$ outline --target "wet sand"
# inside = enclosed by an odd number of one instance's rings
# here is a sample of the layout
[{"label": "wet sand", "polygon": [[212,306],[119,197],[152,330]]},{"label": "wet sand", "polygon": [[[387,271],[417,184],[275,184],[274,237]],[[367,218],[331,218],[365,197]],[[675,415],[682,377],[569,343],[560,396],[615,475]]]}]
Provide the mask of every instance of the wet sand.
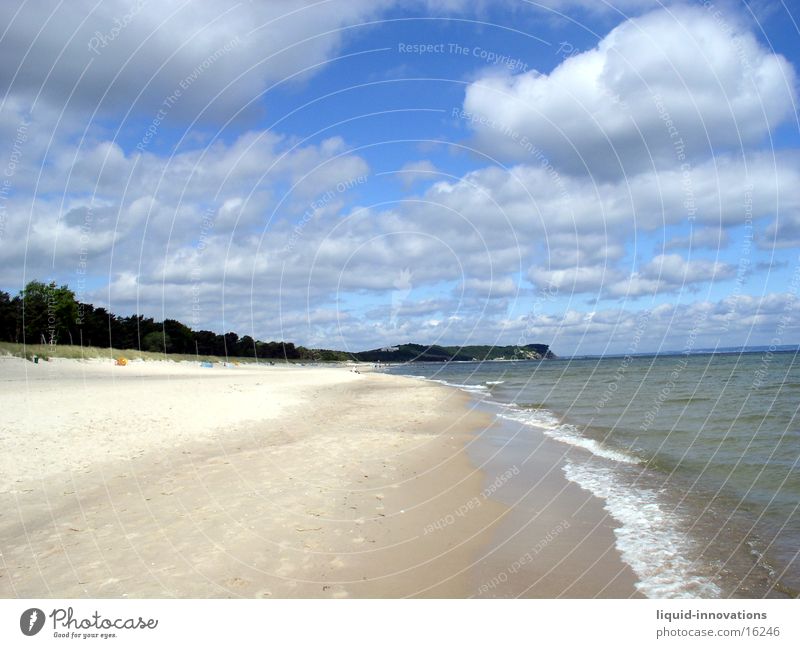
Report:
[{"label": "wet sand", "polygon": [[484,558],[476,568],[473,581],[475,596],[489,598],[637,598],[642,596],[635,588],[637,577],[630,567],[621,560],[614,532],[619,525],[603,507],[603,502],[564,477],[562,467],[567,456],[574,460],[591,460],[590,454],[549,439],[539,429],[504,419],[487,428],[469,443],[469,454],[475,464],[483,469],[489,483],[502,481],[503,475],[513,475],[492,496],[508,507],[508,512],[495,528]]}]

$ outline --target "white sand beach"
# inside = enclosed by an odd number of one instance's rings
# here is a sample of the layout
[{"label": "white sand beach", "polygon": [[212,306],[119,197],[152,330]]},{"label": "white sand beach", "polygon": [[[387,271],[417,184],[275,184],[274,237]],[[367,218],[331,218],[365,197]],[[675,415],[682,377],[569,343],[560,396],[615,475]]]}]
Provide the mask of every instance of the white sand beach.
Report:
[{"label": "white sand beach", "polygon": [[[419,380],[336,368],[248,365],[202,368],[195,363],[133,362],[122,368],[109,361],[52,360],[37,365],[14,357],[0,359],[0,597],[339,597],[474,596],[475,568],[508,509],[490,498],[431,533],[431,525],[447,518],[482,491],[485,476],[468,459],[463,446],[491,421],[488,416],[467,408],[468,397],[455,389]],[[633,595],[633,579],[613,552],[609,553],[610,531],[606,529],[596,552],[619,585],[605,595]],[[556,582],[532,595],[547,595],[560,585]]]}]

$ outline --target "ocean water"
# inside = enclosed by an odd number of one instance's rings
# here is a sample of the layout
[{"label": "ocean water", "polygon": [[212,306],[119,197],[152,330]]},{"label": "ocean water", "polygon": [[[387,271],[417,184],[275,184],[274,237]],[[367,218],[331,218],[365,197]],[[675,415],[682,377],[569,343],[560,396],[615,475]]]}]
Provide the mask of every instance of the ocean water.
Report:
[{"label": "ocean water", "polygon": [[800,373],[800,360],[795,352],[747,353],[588,358],[532,362],[419,363],[391,368],[391,372],[441,381],[465,389],[501,417],[544,431],[545,435],[563,444],[566,453],[562,468],[565,477],[603,500],[605,508],[617,522],[616,546],[637,575],[641,592],[650,597],[796,597],[800,591]]}]

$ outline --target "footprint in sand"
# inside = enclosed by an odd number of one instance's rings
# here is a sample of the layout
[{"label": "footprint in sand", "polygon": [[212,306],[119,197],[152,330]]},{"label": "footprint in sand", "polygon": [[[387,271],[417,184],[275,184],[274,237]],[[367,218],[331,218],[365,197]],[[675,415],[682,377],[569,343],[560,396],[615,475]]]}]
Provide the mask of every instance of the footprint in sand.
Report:
[{"label": "footprint in sand", "polygon": [[239,577],[234,577],[229,579],[225,582],[226,586],[231,587],[246,587],[249,583],[248,581]]}]

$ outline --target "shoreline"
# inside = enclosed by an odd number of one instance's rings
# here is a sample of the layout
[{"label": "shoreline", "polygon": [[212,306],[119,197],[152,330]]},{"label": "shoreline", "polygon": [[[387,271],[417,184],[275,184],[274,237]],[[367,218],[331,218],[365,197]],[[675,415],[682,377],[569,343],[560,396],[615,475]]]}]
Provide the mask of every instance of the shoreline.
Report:
[{"label": "shoreline", "polygon": [[644,598],[638,587],[640,578],[622,557],[617,540],[617,534],[622,525],[609,514],[605,501],[568,480],[564,473],[565,452],[561,444],[545,437],[542,430],[501,418],[493,429],[487,430],[486,438],[473,443],[469,451],[472,460],[491,476],[519,467],[519,474],[497,491],[497,499],[509,508],[509,513],[496,529],[486,557],[476,571],[479,584],[478,596],[496,598]]},{"label": "shoreline", "polygon": [[[101,361],[56,360],[36,366],[16,357],[0,359],[0,456],[4,457],[0,477],[0,597],[58,598],[241,597],[468,597],[478,595],[478,579],[503,567],[510,554],[496,549],[497,531],[518,513],[486,491],[493,475],[473,462],[469,451],[495,423],[489,414],[475,409],[467,395],[457,389],[403,377],[337,368],[245,366],[208,370],[189,363],[134,362],[123,368]],[[613,592],[572,592],[573,596],[635,596],[631,581]],[[548,581],[532,595],[555,597],[565,589]],[[577,553],[592,559],[598,543],[591,542]],[[561,564],[553,578],[571,573]]]}]

